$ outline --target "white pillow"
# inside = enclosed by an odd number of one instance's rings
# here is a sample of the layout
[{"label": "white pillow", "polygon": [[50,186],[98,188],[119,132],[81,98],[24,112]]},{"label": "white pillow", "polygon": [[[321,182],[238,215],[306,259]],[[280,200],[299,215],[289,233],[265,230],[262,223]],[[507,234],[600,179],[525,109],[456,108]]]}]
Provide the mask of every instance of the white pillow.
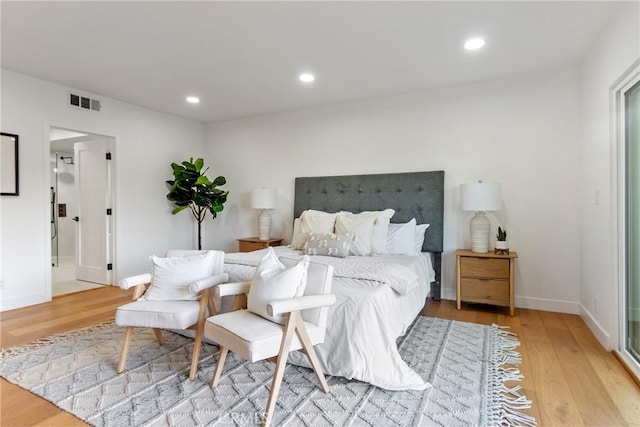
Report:
[{"label": "white pillow", "polygon": [[161,258],[154,255],[151,258],[153,263],[152,278],[151,285],[141,299],[148,300],[162,301],[177,300],[196,300],[199,298],[197,293],[191,292],[189,288],[192,283],[196,281],[213,275],[215,267],[214,259],[215,253],[210,251],[205,253],[186,257],[177,257]]},{"label": "white pillow", "polygon": [[284,324],[286,319],[284,315],[280,314],[275,316],[270,316],[267,311],[267,305],[271,302],[275,300],[292,298],[302,296],[306,285],[309,257],[305,255],[300,260],[295,266],[288,268],[282,264],[271,247],[269,247],[267,252],[260,262],[255,271],[247,298],[247,306],[248,310],[269,320],[279,323]]},{"label": "white pillow", "polygon": [[377,254],[386,254],[386,241],[391,217],[395,214],[395,210],[391,209],[386,209],[382,211],[365,211],[360,213],[359,215],[366,214],[364,215],[371,214],[375,215],[376,219],[374,223],[372,237],[372,253]]},{"label": "white pillow", "polygon": [[416,255],[422,252],[422,247],[424,243],[425,235],[425,233],[430,224],[417,224],[416,227]]},{"label": "white pillow", "polygon": [[400,224],[389,224],[389,231],[387,235],[387,250],[389,254],[414,255],[419,255],[422,251],[422,246],[424,242],[426,229],[429,227],[429,224],[417,224],[414,217],[409,222]]},{"label": "white pillow", "polygon": [[376,219],[376,215],[372,214],[355,214],[348,212],[340,212],[337,216],[335,224],[335,232],[338,234],[353,234],[354,237],[349,250],[350,254],[358,256],[369,256],[372,252],[372,240],[374,223]]},{"label": "white pillow", "polygon": [[302,212],[297,225],[294,219],[294,228],[291,246],[293,249],[302,250],[304,244],[309,234],[313,233],[320,234],[324,234],[333,233],[337,214],[313,210],[306,210]]},{"label": "white pillow", "polygon": [[291,245],[292,249],[301,250],[304,243],[308,237],[308,233],[303,233],[302,230],[301,222],[300,218],[294,218],[293,232],[292,236]]},{"label": "white pillow", "polygon": [[416,221],[415,218],[406,223],[400,224],[395,224],[393,223],[389,224],[386,245],[387,253],[392,254],[415,255],[416,237]]}]

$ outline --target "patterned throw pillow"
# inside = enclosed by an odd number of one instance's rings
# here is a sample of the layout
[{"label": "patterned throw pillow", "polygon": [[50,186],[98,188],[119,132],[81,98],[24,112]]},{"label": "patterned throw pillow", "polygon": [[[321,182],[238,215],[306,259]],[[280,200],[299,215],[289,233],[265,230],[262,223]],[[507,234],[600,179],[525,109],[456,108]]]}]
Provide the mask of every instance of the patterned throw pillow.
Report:
[{"label": "patterned throw pillow", "polygon": [[302,212],[301,216],[294,221],[294,226],[293,235],[291,243],[292,248],[298,250],[302,250],[305,242],[311,233],[330,233],[334,232],[334,226],[336,219],[337,213],[330,213],[313,210],[307,210]]},{"label": "patterned throw pillow", "polygon": [[306,255],[320,255],[338,257],[346,257],[349,253],[349,249],[354,236],[354,235],[350,233],[339,234],[333,233],[319,234],[311,233],[303,246],[303,250]]}]

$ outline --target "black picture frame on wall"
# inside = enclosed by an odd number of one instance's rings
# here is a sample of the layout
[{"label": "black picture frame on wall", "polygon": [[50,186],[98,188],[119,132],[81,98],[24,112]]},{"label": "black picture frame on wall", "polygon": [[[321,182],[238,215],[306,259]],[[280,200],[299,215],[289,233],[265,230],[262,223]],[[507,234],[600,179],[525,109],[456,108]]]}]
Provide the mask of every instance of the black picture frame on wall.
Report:
[{"label": "black picture frame on wall", "polygon": [[5,196],[19,196],[19,135],[1,132],[0,155],[0,195]]}]

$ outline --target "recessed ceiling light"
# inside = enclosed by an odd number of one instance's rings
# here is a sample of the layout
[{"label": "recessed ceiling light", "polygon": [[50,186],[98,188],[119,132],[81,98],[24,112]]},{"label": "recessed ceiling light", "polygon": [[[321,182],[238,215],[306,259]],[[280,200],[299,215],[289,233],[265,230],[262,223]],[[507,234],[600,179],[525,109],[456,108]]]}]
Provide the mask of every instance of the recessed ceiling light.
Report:
[{"label": "recessed ceiling light", "polygon": [[473,38],[466,41],[464,47],[468,50],[476,50],[482,48],[485,44],[485,40],[482,38]]},{"label": "recessed ceiling light", "polygon": [[315,76],[312,74],[308,73],[304,73],[299,76],[300,81],[307,83],[313,82],[315,80]]},{"label": "recessed ceiling light", "polygon": [[196,104],[200,102],[199,98],[194,96],[188,96],[186,99],[187,102],[194,104]]}]

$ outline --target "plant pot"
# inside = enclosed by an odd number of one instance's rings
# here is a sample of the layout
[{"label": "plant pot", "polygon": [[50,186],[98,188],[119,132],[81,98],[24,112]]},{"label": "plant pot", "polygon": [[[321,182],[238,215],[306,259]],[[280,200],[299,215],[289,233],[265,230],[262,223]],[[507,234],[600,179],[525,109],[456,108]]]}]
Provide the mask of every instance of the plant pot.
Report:
[{"label": "plant pot", "polygon": [[503,250],[507,250],[508,248],[508,242],[506,241],[496,241],[495,245],[495,249]]}]

